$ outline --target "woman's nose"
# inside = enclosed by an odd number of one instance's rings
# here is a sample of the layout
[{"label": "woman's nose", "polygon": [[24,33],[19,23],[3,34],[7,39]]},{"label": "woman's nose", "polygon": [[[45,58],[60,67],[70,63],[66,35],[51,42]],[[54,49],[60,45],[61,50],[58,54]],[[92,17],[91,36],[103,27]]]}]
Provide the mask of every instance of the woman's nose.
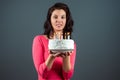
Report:
[{"label": "woman's nose", "polygon": [[57,22],[61,22],[63,20],[59,18],[55,21]]}]

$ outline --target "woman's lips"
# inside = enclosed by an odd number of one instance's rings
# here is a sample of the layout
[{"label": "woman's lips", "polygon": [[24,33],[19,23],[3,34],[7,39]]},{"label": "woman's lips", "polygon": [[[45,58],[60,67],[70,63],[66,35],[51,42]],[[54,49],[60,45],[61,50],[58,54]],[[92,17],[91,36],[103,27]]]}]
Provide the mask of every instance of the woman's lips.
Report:
[{"label": "woman's lips", "polygon": [[57,27],[61,27],[63,25],[61,24],[56,24]]}]

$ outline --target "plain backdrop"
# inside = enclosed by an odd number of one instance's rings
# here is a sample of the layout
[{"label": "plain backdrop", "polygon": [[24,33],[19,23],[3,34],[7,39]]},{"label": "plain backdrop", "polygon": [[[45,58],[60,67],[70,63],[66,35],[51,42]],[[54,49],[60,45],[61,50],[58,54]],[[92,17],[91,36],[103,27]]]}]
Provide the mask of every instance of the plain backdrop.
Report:
[{"label": "plain backdrop", "polygon": [[58,2],[62,2],[67,3],[69,7],[74,21],[74,27],[73,38],[75,41],[77,45],[77,51],[74,74],[71,80],[120,80],[120,26],[120,0],[58,0],[60,1],[54,0],[0,0],[0,80],[37,80],[37,75],[32,59],[32,43],[33,39],[35,36],[43,33],[43,28],[44,22],[46,19],[47,12],[49,7],[51,7],[54,3]]}]

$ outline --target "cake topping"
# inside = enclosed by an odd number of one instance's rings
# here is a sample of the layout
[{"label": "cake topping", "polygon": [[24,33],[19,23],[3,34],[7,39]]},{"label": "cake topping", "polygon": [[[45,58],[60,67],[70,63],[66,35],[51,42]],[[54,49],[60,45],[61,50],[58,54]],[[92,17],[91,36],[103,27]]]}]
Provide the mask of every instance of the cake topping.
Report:
[{"label": "cake topping", "polygon": [[52,39],[61,39],[59,40],[64,39],[70,39],[70,32],[65,32],[64,34],[59,32],[57,33],[52,33],[54,34],[49,37]]},{"label": "cake topping", "polygon": [[67,32],[67,39],[70,39],[70,32]]},{"label": "cake topping", "polygon": [[63,39],[63,33],[54,33],[54,35],[53,39]]}]

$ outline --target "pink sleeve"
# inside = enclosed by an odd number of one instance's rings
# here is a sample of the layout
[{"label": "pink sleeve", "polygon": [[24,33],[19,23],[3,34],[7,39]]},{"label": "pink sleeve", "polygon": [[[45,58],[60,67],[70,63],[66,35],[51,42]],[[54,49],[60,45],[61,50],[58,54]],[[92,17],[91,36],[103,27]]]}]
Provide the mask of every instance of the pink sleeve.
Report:
[{"label": "pink sleeve", "polygon": [[46,78],[49,71],[48,70],[46,64],[45,66],[44,53],[44,48],[42,42],[40,38],[40,36],[36,36],[33,41],[32,49],[32,53],[34,65],[38,74],[42,76],[44,78]]},{"label": "pink sleeve", "polygon": [[70,59],[71,65],[72,67],[70,71],[66,72],[63,70],[63,75],[64,79],[68,80],[69,79],[72,77],[74,70],[75,61],[76,55],[76,44],[74,44],[74,50],[71,56],[70,55]]}]

